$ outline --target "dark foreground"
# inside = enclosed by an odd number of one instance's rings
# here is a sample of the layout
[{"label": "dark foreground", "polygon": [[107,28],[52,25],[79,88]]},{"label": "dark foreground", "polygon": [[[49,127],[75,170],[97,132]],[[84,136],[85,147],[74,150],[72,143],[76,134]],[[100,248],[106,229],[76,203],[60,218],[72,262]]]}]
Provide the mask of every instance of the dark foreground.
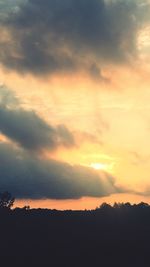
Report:
[{"label": "dark foreground", "polygon": [[48,266],[53,267],[57,266],[68,267],[98,267],[146,267],[150,267],[150,207],[144,203],[131,206],[130,204],[116,205],[114,209],[105,204],[103,207],[94,211],[76,211],[78,212],[68,211],[63,212],[47,210],[36,210],[16,209],[12,211],[6,209],[0,210],[0,266],[4,267],[11,266],[18,266],[22,267],[39,266],[43,267]]}]

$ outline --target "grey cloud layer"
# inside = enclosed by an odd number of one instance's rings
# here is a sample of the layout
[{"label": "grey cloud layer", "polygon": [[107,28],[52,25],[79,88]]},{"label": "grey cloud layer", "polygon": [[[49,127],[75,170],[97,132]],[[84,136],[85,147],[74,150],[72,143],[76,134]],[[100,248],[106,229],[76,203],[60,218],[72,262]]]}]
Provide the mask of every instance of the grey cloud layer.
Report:
[{"label": "grey cloud layer", "polygon": [[12,140],[16,142],[23,147],[27,149],[35,150],[44,149],[42,148],[51,149],[55,149],[62,145],[66,147],[70,147],[75,146],[75,141],[73,136],[71,132],[63,125],[59,125],[55,127],[48,124],[42,119],[33,111],[27,111],[22,108],[17,104],[17,100],[13,94],[7,89],[1,87],[0,90],[0,132],[2,133]]},{"label": "grey cloud layer", "polygon": [[[72,166],[66,163],[60,162],[55,160],[42,158],[40,151],[45,148],[50,150],[58,148],[60,146],[70,147],[75,146],[74,136],[72,134],[64,125],[60,125],[53,127],[40,118],[34,111],[25,110],[21,106],[18,98],[8,89],[1,85],[0,90],[0,133],[8,137],[13,143],[4,142],[0,142],[0,191],[9,190],[16,198],[24,198],[39,199],[43,198],[60,199],[74,199],[86,196],[100,197],[121,191],[116,187],[112,176],[103,172],[99,173],[90,168],[79,166]],[[38,153],[31,153],[32,150]],[[15,146],[17,142],[20,146]]]},{"label": "grey cloud layer", "polygon": [[0,143],[0,190],[3,191],[7,190],[11,192],[15,197],[20,198],[25,198],[38,199],[42,198],[61,199],[74,199],[86,196],[101,197],[112,193],[116,193],[120,191],[115,185],[114,180],[112,176],[103,172],[99,173],[87,167],[75,166],[74,167],[68,164],[52,160],[42,160],[30,155],[26,152],[20,149],[16,148],[9,144],[5,143]]},{"label": "grey cloud layer", "polygon": [[101,72],[100,66],[107,62],[111,63],[118,62],[123,62],[136,55],[136,50],[137,33],[144,21],[148,18],[149,10],[149,5],[141,5],[147,0],[119,0],[115,1],[93,0],[54,0],[28,0],[21,7],[19,11],[11,16],[3,23],[3,27],[7,27],[10,32],[11,38],[2,38],[0,45],[0,60],[5,66],[18,71],[40,74],[64,70],[68,71],[80,68],[86,69],[90,74],[103,79]]}]

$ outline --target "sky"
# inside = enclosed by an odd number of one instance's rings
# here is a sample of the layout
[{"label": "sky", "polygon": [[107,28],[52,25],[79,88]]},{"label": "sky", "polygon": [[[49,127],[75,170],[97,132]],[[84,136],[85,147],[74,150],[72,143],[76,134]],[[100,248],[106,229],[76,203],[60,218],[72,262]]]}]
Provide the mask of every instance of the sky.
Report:
[{"label": "sky", "polygon": [[8,191],[15,196],[17,205],[24,205],[28,204],[32,207],[44,207],[62,209],[77,209],[94,208],[103,202],[139,202],[144,201],[150,203],[150,89],[150,0],[144,0],[42,0],[0,0],[0,30],[1,34],[0,43],[0,191]]}]

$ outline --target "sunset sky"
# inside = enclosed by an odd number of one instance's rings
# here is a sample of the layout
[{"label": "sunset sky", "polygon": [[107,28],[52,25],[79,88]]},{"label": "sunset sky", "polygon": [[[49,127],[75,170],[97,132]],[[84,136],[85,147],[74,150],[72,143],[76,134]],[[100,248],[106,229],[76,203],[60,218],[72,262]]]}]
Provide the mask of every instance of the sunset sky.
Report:
[{"label": "sunset sky", "polygon": [[24,205],[28,204],[34,207],[47,207],[61,209],[75,209],[94,208],[104,201],[111,203],[115,201],[124,202],[150,202],[150,0],[145,0],[0,0],[0,148],[0,191],[10,191],[17,199],[17,205]]}]

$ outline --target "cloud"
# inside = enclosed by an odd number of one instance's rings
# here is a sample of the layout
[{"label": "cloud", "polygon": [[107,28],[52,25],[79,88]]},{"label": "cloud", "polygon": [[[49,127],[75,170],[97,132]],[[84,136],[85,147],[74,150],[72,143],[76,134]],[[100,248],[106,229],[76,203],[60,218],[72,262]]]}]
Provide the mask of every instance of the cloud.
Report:
[{"label": "cloud", "polygon": [[27,151],[17,148],[12,145],[8,143],[0,143],[0,190],[3,191],[7,190],[13,194],[17,198],[24,198],[39,199],[43,198],[58,199],[73,199],[80,198],[84,196],[99,197],[105,196],[113,193],[120,192],[115,185],[114,178],[110,175],[104,172],[97,172],[93,169],[85,167],[79,166],[72,166],[68,164],[53,160],[45,160],[40,159],[34,155],[27,153]]},{"label": "cloud", "polygon": [[3,19],[9,18],[8,17],[11,12],[12,13],[16,13],[22,1],[23,0],[4,0],[6,1],[1,0],[0,3],[0,18]]},{"label": "cloud", "polygon": [[28,0],[21,5],[17,12],[13,13],[6,19],[2,21],[1,25],[5,30],[1,33],[0,52],[0,60],[2,64],[11,69],[24,73],[28,72],[40,75],[60,71],[72,71],[80,69],[84,69],[94,77],[98,77],[103,80],[108,79],[102,76],[101,66],[110,63],[115,64],[130,61],[128,60],[137,56],[137,34],[149,16],[149,4],[145,5],[148,1],[134,0],[118,0],[114,1],[94,0],[55,0],[57,1],[49,0]]},{"label": "cloud", "polygon": [[60,146],[71,147],[75,146],[75,141],[73,135],[67,128],[65,125],[52,126],[50,125],[36,114],[34,111],[26,110],[20,107],[19,102],[18,104],[17,99],[13,94],[13,93],[4,87],[0,87],[0,132],[23,147],[30,150],[38,150],[46,148],[47,149],[56,149]]}]

